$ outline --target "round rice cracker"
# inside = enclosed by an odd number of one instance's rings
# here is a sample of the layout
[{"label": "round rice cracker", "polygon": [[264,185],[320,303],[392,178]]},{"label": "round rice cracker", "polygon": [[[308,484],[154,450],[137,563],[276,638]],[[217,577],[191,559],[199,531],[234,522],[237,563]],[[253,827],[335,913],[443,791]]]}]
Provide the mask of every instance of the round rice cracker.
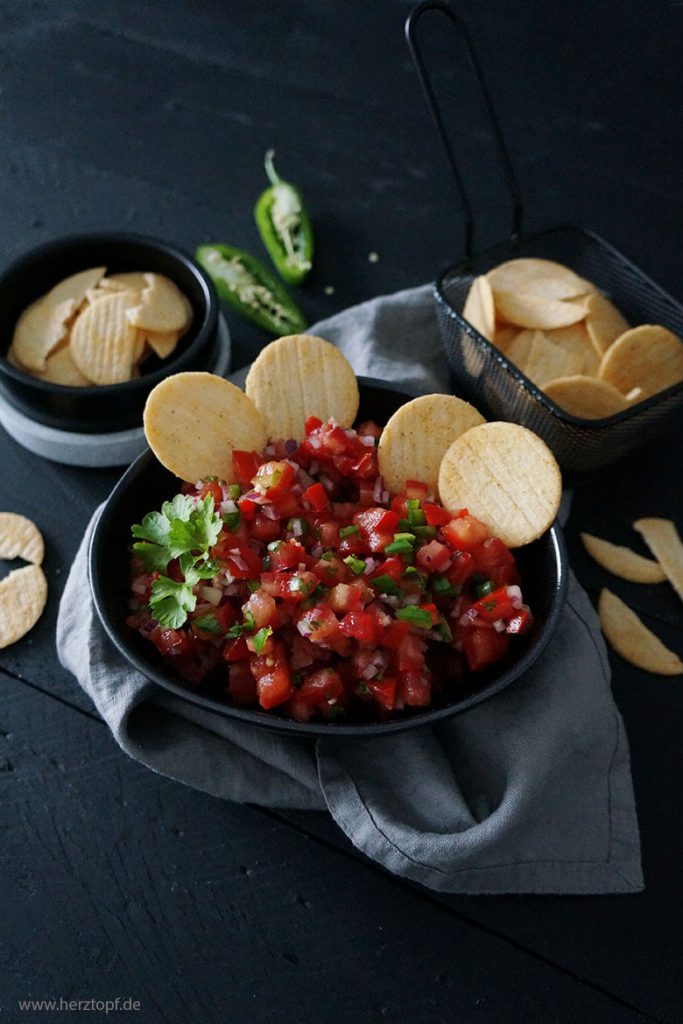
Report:
[{"label": "round rice cracker", "polygon": [[599,565],[614,575],[631,582],[652,584],[666,581],[666,575],[659,563],[640,555],[626,547],[617,545],[587,533],[581,533],[580,537],[587,552]]},{"label": "round rice cracker", "polygon": [[41,565],[44,555],[44,542],[41,534],[36,525],[28,518],[20,514],[7,512],[0,512],[0,559],[12,559],[19,558],[37,565]]},{"label": "round rice cracker", "polygon": [[611,384],[622,393],[628,393],[633,387],[641,387],[644,397],[649,397],[683,381],[683,343],[679,337],[664,327],[657,325],[641,325],[625,332],[609,347],[600,364],[599,377]]},{"label": "round rice cracker", "polygon": [[186,331],[191,319],[191,306],[186,298],[174,282],[164,275],[153,273],[145,273],[146,288],[136,297],[139,303],[129,310],[128,317],[131,324],[141,329],[157,332]]},{"label": "round rice cracker", "polygon": [[89,387],[92,383],[80,371],[74,362],[71,353],[70,344],[50,354],[46,361],[45,370],[33,372],[37,378],[58,385],[72,387]]},{"label": "round rice cracker", "polygon": [[292,438],[301,441],[305,435],[305,419],[315,415],[324,421],[331,419],[343,427],[350,427],[356,418],[359,404],[358,384],[351,365],[337,348],[320,337],[302,334],[286,336],[272,342],[263,349],[252,365],[245,383],[246,392],[267,419],[269,440]]},{"label": "round rice cracker", "polygon": [[597,355],[601,359],[612,343],[622,334],[629,330],[630,326],[617,308],[602,293],[596,293],[588,297],[586,305],[587,312],[585,321],[588,335]]},{"label": "round rice cracker", "polygon": [[53,305],[42,298],[25,309],[20,316],[15,327],[12,343],[13,354],[21,367],[32,372],[44,370],[48,357],[65,337],[68,330],[67,322],[74,311],[75,306],[73,298],[67,298]]},{"label": "round rice cracker", "polygon": [[550,330],[575,324],[584,319],[586,314],[586,297],[567,300],[545,300],[523,292],[510,292],[494,290],[495,309],[497,318],[515,326],[537,329]]},{"label": "round rice cracker", "polygon": [[440,465],[444,454],[453,442],[468,430],[485,422],[484,417],[470,404],[452,395],[432,394],[416,398],[400,407],[387,422],[380,439],[378,449],[379,469],[387,488],[396,493],[403,493],[407,479],[420,480],[427,484],[433,494],[437,491]]},{"label": "round rice cracker", "polygon": [[544,393],[566,413],[581,419],[594,420],[606,418],[618,414],[631,406],[627,398],[609,384],[594,377],[577,374],[577,375],[562,377],[549,381],[543,388]]},{"label": "round rice cracker", "polygon": [[495,311],[493,294],[488,279],[484,276],[479,276],[473,280],[464,305],[462,315],[479,333],[489,341],[493,341],[495,332]]},{"label": "round rice cracker", "polygon": [[0,582],[0,649],[7,647],[21,638],[36,624],[44,609],[47,598],[47,582],[43,571],[39,565],[32,564],[13,571]]},{"label": "round rice cracker", "polygon": [[528,544],[539,537],[550,527],[558,512],[562,491],[562,483],[560,469],[551,451],[539,437],[525,427],[505,422],[491,422],[472,428],[455,441],[445,453],[440,466],[438,488],[442,504],[451,511],[466,508],[509,547],[514,548]]},{"label": "round rice cracker", "polygon": [[261,451],[267,443],[266,420],[248,396],[227,380],[206,372],[185,372],[166,377],[149,393],[143,416],[145,434],[150,447],[159,461],[180,479],[192,482],[211,475],[228,482],[234,482],[232,463],[232,450]]},{"label": "round rice cracker", "polygon": [[562,300],[576,298],[593,290],[593,286],[562,264],[539,258],[518,258],[503,263],[488,272],[487,277],[493,291],[512,292],[521,292],[543,300]]},{"label": "round rice cracker", "polygon": [[71,334],[70,348],[73,361],[81,374],[94,384],[107,385],[129,381],[138,349],[138,333],[126,315],[137,298],[137,293],[130,291],[116,291],[84,309],[75,321]]},{"label": "round rice cracker", "polygon": [[666,647],[658,637],[647,628],[634,611],[605,587],[600,594],[598,609],[602,631],[614,650],[627,661],[635,666],[651,673],[669,676],[683,674],[683,663],[677,655]]},{"label": "round rice cracker", "polygon": [[592,375],[597,373],[599,361],[588,338],[586,330],[582,322],[553,330],[522,330],[509,345],[506,352],[507,358],[521,369],[523,373],[539,387],[543,388],[546,383],[556,378],[579,374]]}]

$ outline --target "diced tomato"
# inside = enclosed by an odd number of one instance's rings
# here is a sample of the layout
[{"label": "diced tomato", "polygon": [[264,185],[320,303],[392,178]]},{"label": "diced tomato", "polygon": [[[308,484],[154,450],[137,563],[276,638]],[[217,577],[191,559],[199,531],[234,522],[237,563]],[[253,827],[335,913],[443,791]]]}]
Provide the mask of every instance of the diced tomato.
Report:
[{"label": "diced tomato", "polygon": [[423,502],[421,507],[424,513],[428,525],[437,527],[442,526],[450,522],[452,517],[450,512],[443,508],[442,506],[427,502]]},{"label": "diced tomato", "polygon": [[251,534],[257,540],[267,543],[277,539],[280,535],[281,526],[279,521],[271,519],[258,511],[251,525]]},{"label": "diced tomato", "polygon": [[272,503],[277,512],[280,519],[289,519],[290,517],[299,516],[303,510],[300,501],[291,492],[279,494]]},{"label": "diced tomato", "polygon": [[333,520],[326,520],[317,523],[317,528],[320,542],[324,549],[331,549],[337,547],[339,543],[339,523]]},{"label": "diced tomato", "polygon": [[339,698],[343,692],[344,688],[341,679],[337,672],[330,668],[322,668],[307,676],[296,694],[297,699],[307,704],[315,706],[326,704]]},{"label": "diced tomato", "polygon": [[225,661],[232,662],[238,662],[247,661],[250,656],[245,637],[246,636],[242,635],[234,639],[228,640],[223,650],[223,657]]},{"label": "diced tomato", "polygon": [[323,512],[330,507],[330,501],[325,488],[322,483],[311,483],[311,485],[305,489],[301,497],[303,501],[307,503],[314,512]]},{"label": "diced tomato", "polygon": [[205,481],[200,491],[199,496],[201,500],[210,495],[213,497],[214,503],[214,509],[217,510],[223,499],[223,492],[219,483],[215,480],[211,481]]},{"label": "diced tomato", "polygon": [[440,621],[440,615],[437,609],[435,604],[431,603],[427,603],[425,604],[421,604],[417,606],[422,610],[427,611],[431,617],[432,625],[437,625]]},{"label": "diced tomato", "polygon": [[515,564],[515,558],[500,538],[496,537],[490,537],[472,551],[476,571],[487,578],[492,578],[492,572],[500,566],[509,566]]},{"label": "diced tomato", "polygon": [[241,705],[254,705],[258,698],[256,683],[246,662],[238,661],[230,665],[229,674],[228,692],[235,703]]},{"label": "diced tomato", "polygon": [[150,635],[150,638],[162,655],[166,656],[172,653],[173,649],[181,646],[185,637],[180,631],[173,629],[164,629],[160,627],[156,627]]},{"label": "diced tomato", "polygon": [[485,622],[493,622],[500,619],[507,619],[517,615],[517,609],[515,609],[509,596],[506,587],[502,587],[479,599],[471,607],[476,610],[478,616]]},{"label": "diced tomato", "polygon": [[454,551],[452,563],[446,572],[447,579],[453,586],[461,586],[472,576],[475,570],[473,556],[466,552]]},{"label": "diced tomato", "polygon": [[274,500],[288,492],[294,481],[295,475],[294,467],[289,462],[283,461],[268,461],[259,466],[251,481],[254,487],[269,499]]},{"label": "diced tomato", "polygon": [[430,678],[420,671],[403,671],[399,673],[398,684],[398,690],[406,706],[426,706],[430,703],[431,695],[431,683]]},{"label": "diced tomato", "polygon": [[339,622],[331,608],[326,605],[320,605],[306,611],[300,616],[297,626],[300,633],[308,638],[311,642],[341,653],[348,653],[349,647],[349,641],[341,631]]},{"label": "diced tomato", "polygon": [[284,571],[266,572],[261,573],[261,584],[264,591],[272,597],[276,597],[285,601],[298,604],[310,596],[319,581],[314,573],[303,570],[298,570],[293,573]]},{"label": "diced tomato", "polygon": [[416,557],[417,565],[424,569],[429,573],[443,573],[450,566],[452,559],[452,551],[447,545],[443,544],[436,540],[432,540],[427,544],[423,545],[417,550]]},{"label": "diced tomato", "polygon": [[372,507],[362,512],[358,513],[354,516],[354,523],[359,526],[363,538],[366,542],[371,552],[376,553],[381,552],[393,539],[393,534],[399,524],[399,516],[395,511],[377,507]]},{"label": "diced tomato", "polygon": [[506,654],[509,648],[510,638],[508,634],[504,632],[497,633],[495,629],[475,628],[466,631],[463,636],[463,645],[469,668],[473,671],[479,671],[501,660]]},{"label": "diced tomato", "polygon": [[232,463],[233,473],[242,487],[250,487],[252,479],[256,473],[259,467],[264,461],[263,457],[256,452],[251,452],[239,450],[233,450],[232,455]]},{"label": "diced tomato", "polygon": [[308,436],[323,425],[323,421],[315,416],[308,416],[305,421],[305,432]]},{"label": "diced tomato", "polygon": [[520,573],[515,564],[510,565],[500,565],[492,568],[489,572],[489,577],[496,586],[500,586],[519,585],[521,581]]},{"label": "diced tomato", "polygon": [[268,549],[268,554],[270,558],[271,568],[274,570],[291,569],[296,567],[306,560],[306,551],[297,540],[293,539],[288,541],[281,541],[273,545],[273,547]]},{"label": "diced tomato", "polygon": [[260,506],[251,499],[243,497],[238,500],[238,506],[241,512],[243,521],[250,522],[254,520]]},{"label": "diced tomato", "polygon": [[385,710],[393,710],[395,706],[397,687],[397,682],[396,678],[386,676],[380,680],[372,679],[368,681],[367,685],[377,705]]},{"label": "diced tomato", "polygon": [[236,620],[236,612],[230,601],[227,601],[215,609],[214,613],[217,624],[223,633],[226,633],[230,627]]},{"label": "diced tomato", "polygon": [[403,562],[396,556],[389,556],[379,566],[369,577],[371,581],[383,575],[389,576],[394,582],[398,584],[405,569]]},{"label": "diced tomato", "polygon": [[465,515],[454,519],[442,527],[442,533],[447,542],[456,550],[471,552],[485,541],[489,536],[488,528],[475,517],[469,515]]},{"label": "diced tomato", "polygon": [[381,637],[381,643],[386,647],[392,649],[399,649],[403,640],[410,632],[410,623],[400,620],[392,620],[390,624],[384,628]]},{"label": "diced tomato", "polygon": [[251,548],[248,545],[239,543],[224,557],[227,563],[228,570],[233,577],[237,579],[252,579],[260,574],[262,566],[261,557]]},{"label": "diced tomato", "polygon": [[256,683],[259,704],[266,710],[281,704],[288,700],[293,692],[290,676],[285,664],[278,664],[273,671],[261,677]]},{"label": "diced tomato", "polygon": [[359,585],[348,583],[340,583],[331,588],[327,596],[330,606],[336,613],[346,613],[360,608],[362,604],[363,590]]},{"label": "diced tomato", "polygon": [[322,558],[316,562],[311,566],[311,570],[322,583],[329,587],[335,586],[338,582],[342,582],[347,580],[351,574],[349,569],[338,556],[333,555],[328,559]]},{"label": "diced tomato", "polygon": [[371,419],[360,424],[356,429],[359,438],[371,437],[378,441],[381,436],[382,428]]},{"label": "diced tomato", "polygon": [[352,534],[338,541],[337,548],[338,552],[341,557],[345,557],[349,555],[367,555],[371,549],[367,539],[358,534]]},{"label": "diced tomato", "polygon": [[373,641],[374,637],[374,623],[372,615],[367,612],[360,610],[347,612],[341,623],[340,628],[346,635],[355,639],[362,643],[369,643]]},{"label": "diced tomato", "polygon": [[417,638],[414,634],[408,633],[403,638],[398,648],[397,663],[400,672],[419,672],[423,670],[425,661],[424,651],[425,647],[425,643]]},{"label": "diced tomato", "polygon": [[263,588],[250,594],[248,601],[242,607],[243,616],[246,620],[249,614],[253,616],[256,630],[269,626],[275,630],[280,624],[280,618],[274,598]]},{"label": "diced tomato", "polygon": [[423,501],[429,495],[429,488],[427,484],[421,481],[409,479],[411,480],[406,480],[405,493],[407,499]]}]

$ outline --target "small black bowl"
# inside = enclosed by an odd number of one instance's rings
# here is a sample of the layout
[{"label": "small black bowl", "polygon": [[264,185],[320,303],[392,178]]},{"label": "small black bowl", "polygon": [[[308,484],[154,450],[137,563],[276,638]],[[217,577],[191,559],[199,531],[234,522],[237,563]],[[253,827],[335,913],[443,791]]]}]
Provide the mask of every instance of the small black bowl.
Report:
[{"label": "small black bowl", "polygon": [[[201,267],[187,255],[164,242],[136,235],[105,233],[60,238],[22,256],[0,275],[0,393],[12,406],[35,421],[61,430],[82,433],[105,433],[124,430],[141,425],[144,406],[149,391],[165,376],[182,371],[206,369],[210,365],[218,337],[218,300],[212,283]],[[193,322],[170,358],[161,361],[155,355],[144,363],[142,376],[129,382],[99,387],[68,387],[43,381],[12,365],[6,358],[18,317],[25,308],[63,279],[79,271],[98,265],[107,267],[107,273],[142,271],[161,273],[173,280],[192,304]]]},{"label": "small black bowl", "polygon": [[[131,666],[172,693],[206,709],[234,719],[291,734],[363,736],[385,734],[435,722],[462,712],[503,689],[524,673],[538,658],[556,629],[564,602],[567,582],[566,552],[560,528],[555,524],[543,537],[517,552],[525,599],[534,612],[534,628],[515,645],[513,654],[501,665],[469,677],[464,685],[426,709],[411,709],[388,721],[342,723],[326,722],[299,723],[276,714],[242,708],[192,688],[165,663],[154,646],[126,624],[129,585],[128,552],[131,542],[130,526],[178,492],[179,482],[148,450],[127,470],[105,504],[93,534],[89,554],[89,576],[97,613],[111,640]],[[371,378],[359,378],[361,401],[359,421],[370,418],[382,424],[413,394]]]}]

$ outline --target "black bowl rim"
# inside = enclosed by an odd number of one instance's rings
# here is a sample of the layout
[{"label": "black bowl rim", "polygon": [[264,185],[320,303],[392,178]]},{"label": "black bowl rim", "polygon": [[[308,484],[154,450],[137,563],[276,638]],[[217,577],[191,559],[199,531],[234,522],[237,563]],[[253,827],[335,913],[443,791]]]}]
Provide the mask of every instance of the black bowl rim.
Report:
[{"label": "black bowl rim", "polygon": [[[616,424],[633,419],[651,408],[683,393],[683,381],[651,396],[612,416],[589,420],[567,413],[538,388],[526,375],[459,313],[454,309],[445,292],[445,278],[455,276],[460,272],[465,273],[471,260],[466,259],[450,266],[439,274],[433,288],[434,298],[448,316],[455,319],[458,324],[476,342],[486,348],[504,370],[524,387],[527,393],[559,421],[573,428],[596,434]],[[672,296],[608,242],[595,232],[572,224],[563,224],[540,231],[528,233],[520,237],[519,242],[525,243],[559,231],[573,231],[588,237],[610,252],[614,257],[637,271],[646,284],[675,305],[681,305]],[[475,256],[472,260],[478,260],[494,254],[504,247],[499,244],[490,247]]]},{"label": "black bowl rim", "polygon": [[[188,689],[168,677],[165,673],[146,663],[130,648],[116,625],[107,615],[98,564],[102,554],[111,510],[121,494],[155,457],[148,448],[131,465],[118,482],[103,506],[92,533],[88,553],[88,577],[97,615],[109,638],[125,660],[146,677],[179,698],[213,713],[248,724],[299,737],[364,737],[386,735],[436,723],[464,712],[499,692],[525,673],[540,656],[555,633],[564,606],[568,583],[567,551],[560,526],[556,521],[548,531],[557,576],[549,614],[534,642],[519,660],[485,688],[454,704],[414,713],[404,718],[384,722],[343,724],[319,722],[301,723],[262,712],[220,703]],[[358,376],[359,383],[413,397],[413,390],[374,378]]]},{"label": "black bowl rim", "polygon": [[92,244],[128,243],[147,246],[163,252],[191,270],[202,287],[204,301],[202,319],[192,344],[184,351],[153,372],[132,380],[120,383],[100,386],[93,385],[84,387],[64,385],[42,380],[34,376],[9,362],[4,353],[0,353],[0,372],[22,384],[29,384],[39,393],[67,393],[76,397],[93,397],[104,394],[114,397],[148,390],[171,373],[179,372],[186,363],[192,360],[194,352],[217,327],[219,307],[214,285],[202,267],[185,251],[163,240],[141,234],[121,232],[93,232],[58,237],[24,253],[0,271],[0,288],[6,278],[21,272],[25,263],[34,258],[57,254],[62,247],[69,248],[75,245]]}]

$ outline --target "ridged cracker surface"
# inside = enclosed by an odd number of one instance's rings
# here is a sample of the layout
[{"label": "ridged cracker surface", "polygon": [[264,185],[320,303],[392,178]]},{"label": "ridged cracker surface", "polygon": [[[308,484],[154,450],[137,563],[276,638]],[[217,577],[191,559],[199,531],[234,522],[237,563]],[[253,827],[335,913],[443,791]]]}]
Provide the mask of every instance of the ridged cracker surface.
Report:
[{"label": "ridged cracker surface", "polygon": [[268,345],[255,360],[246,379],[245,390],[266,418],[269,439],[303,439],[305,435],[305,419],[310,416],[316,416],[325,421],[331,418],[344,427],[351,426],[357,415],[359,400],[358,384],[352,367],[340,351],[324,339],[309,335],[292,335],[280,338]]},{"label": "ridged cracker surface", "polygon": [[626,397],[606,382],[593,377],[582,375],[562,377],[549,381],[542,387],[547,396],[566,412],[579,418],[588,419],[600,419],[614,415],[628,408],[629,404]]},{"label": "ridged cracker surface", "polygon": [[566,266],[551,261],[535,258],[521,258],[504,262],[488,272],[487,277],[493,291],[513,292],[522,292],[543,300],[565,300],[584,295],[594,287],[578,276]]},{"label": "ridged cracker surface", "polygon": [[44,555],[44,544],[42,536],[35,524],[26,517],[15,513],[1,512],[0,517],[0,558],[9,560],[19,558],[37,565],[41,565]]},{"label": "ridged cracker surface", "polygon": [[67,334],[67,321],[74,311],[74,299],[68,298],[53,305],[48,304],[44,297],[23,311],[16,324],[12,342],[14,356],[22,367],[32,371],[44,370],[47,358]]},{"label": "ridged cracker surface", "polygon": [[98,385],[104,385],[124,382],[130,380],[137,344],[137,332],[128,319],[126,314],[136,300],[137,294],[131,291],[113,292],[113,293],[87,307],[76,320],[72,330],[70,344],[72,358],[78,369],[88,380]]},{"label": "ridged cracker surface", "polygon": [[551,451],[538,436],[526,428],[506,422],[493,422],[474,427],[455,441],[444,454],[439,473],[439,491],[442,503],[449,511],[464,508],[487,525],[491,533],[499,536],[509,548],[522,546],[540,537],[551,525],[558,511],[561,498],[562,484],[559,467]]},{"label": "ridged cracker surface", "polygon": [[683,342],[674,333],[659,325],[641,325],[622,334],[607,350],[600,365],[599,376],[622,392],[627,393],[634,387],[640,387],[646,397],[653,395],[683,381]]},{"label": "ridged cracker surface", "polygon": [[586,312],[586,298],[563,301],[559,300],[544,300],[525,293],[498,291],[494,289],[494,295],[496,314],[509,323],[524,327],[538,329],[554,329],[571,325],[584,319]]},{"label": "ridged cracker surface", "polygon": [[141,292],[141,303],[128,311],[128,319],[135,326],[145,330],[165,332],[172,331],[185,331],[191,318],[191,308],[188,302],[174,282],[162,274],[145,273],[146,288]]},{"label": "ridged cracker surface", "polygon": [[432,394],[414,399],[401,406],[388,421],[382,433],[378,449],[379,469],[385,484],[392,491],[398,493],[404,491],[406,479],[420,480],[427,484],[433,493],[437,491],[440,465],[444,454],[453,442],[468,430],[485,422],[484,417],[470,404],[452,395]]},{"label": "ridged cracker surface", "polygon": [[266,443],[266,421],[254,404],[239,388],[221,377],[205,372],[185,372],[165,378],[149,393],[144,412],[144,428],[148,443],[161,463],[182,480],[193,482],[207,476],[215,476],[228,482],[233,482],[232,450],[261,451]]},{"label": "ridged cracker surface", "polygon": [[47,581],[39,565],[29,565],[13,571],[0,582],[0,649],[6,647],[20,639],[33,627],[40,617],[47,599]]}]

